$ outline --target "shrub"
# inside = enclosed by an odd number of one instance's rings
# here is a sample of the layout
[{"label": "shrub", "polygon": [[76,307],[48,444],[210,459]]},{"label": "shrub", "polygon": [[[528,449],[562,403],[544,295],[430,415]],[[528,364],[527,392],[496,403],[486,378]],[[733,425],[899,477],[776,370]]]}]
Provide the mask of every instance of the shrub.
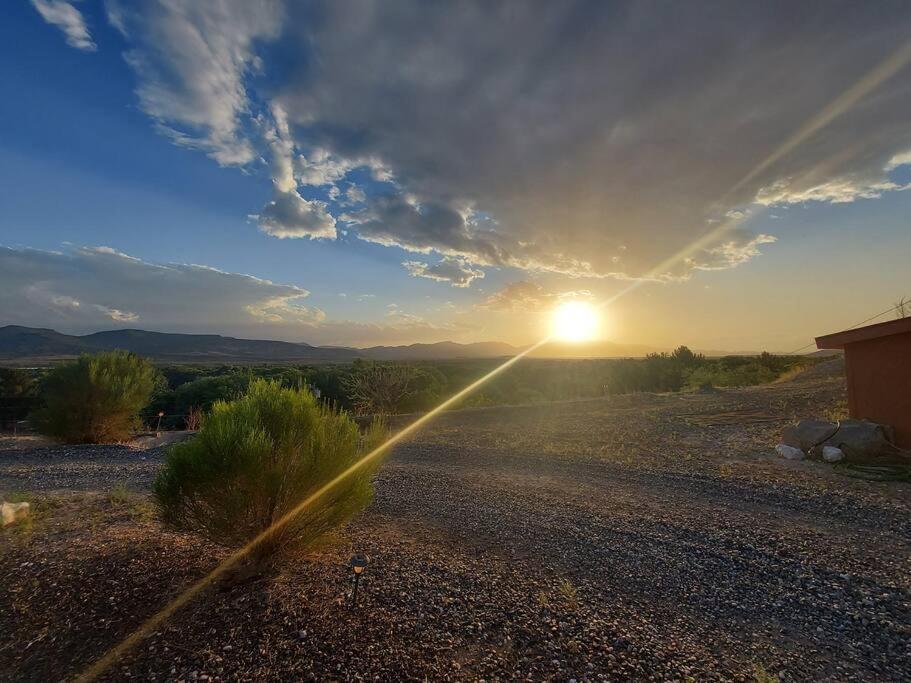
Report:
[{"label": "shrub", "polygon": [[44,405],[35,415],[35,425],[39,432],[72,443],[105,443],[124,439],[140,426],[139,413],[148,403],[159,380],[159,373],[148,361],[134,354],[121,351],[114,351],[91,355],[84,355],[77,360],[60,366],[49,372],[42,383],[41,392]]},{"label": "shrub", "polygon": [[240,373],[207,377],[194,380],[180,386],[173,392],[173,402],[175,413],[184,414],[192,407],[207,411],[216,401],[230,401],[244,394],[248,387],[252,378],[248,373]]},{"label": "shrub", "polygon": [[352,418],[319,404],[308,390],[283,388],[278,383],[255,379],[244,396],[232,402],[217,402],[204,420],[196,438],[171,447],[153,490],[163,521],[174,528],[195,531],[224,546],[243,546],[269,528],[273,530],[257,544],[252,560],[263,561],[277,552],[305,547],[364,508],[372,497],[371,478],[379,457],[346,478],[288,522],[272,527],[298,504],[381,444],[386,435],[381,424],[376,420],[362,437]]},{"label": "shrub", "polygon": [[34,382],[29,372],[25,370],[13,368],[0,368],[0,397],[5,398],[17,398],[31,396],[34,386]]},{"label": "shrub", "polygon": [[371,414],[388,415],[398,412],[400,406],[412,393],[411,385],[416,376],[415,367],[403,364],[366,362],[355,364],[354,372],[344,379],[343,385],[356,412],[361,415]]}]

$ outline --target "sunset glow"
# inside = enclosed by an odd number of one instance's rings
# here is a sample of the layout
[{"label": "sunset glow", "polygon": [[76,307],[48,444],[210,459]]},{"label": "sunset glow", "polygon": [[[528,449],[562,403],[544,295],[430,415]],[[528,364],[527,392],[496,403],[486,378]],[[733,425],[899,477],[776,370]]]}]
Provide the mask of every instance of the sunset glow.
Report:
[{"label": "sunset glow", "polygon": [[569,301],[559,305],[552,315],[551,332],[555,338],[565,341],[580,342],[594,339],[598,334],[600,319],[598,311],[590,303],[579,301]]}]

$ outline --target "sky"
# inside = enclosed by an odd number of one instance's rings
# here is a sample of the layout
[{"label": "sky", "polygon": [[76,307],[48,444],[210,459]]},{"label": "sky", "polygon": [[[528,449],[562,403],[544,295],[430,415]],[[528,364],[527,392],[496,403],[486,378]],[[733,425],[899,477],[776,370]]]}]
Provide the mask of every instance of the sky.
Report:
[{"label": "sky", "polygon": [[789,351],[869,317],[911,294],[908,257],[911,252],[911,6],[904,2],[425,2],[350,0],[334,2],[148,0],[16,0],[3,4],[0,47],[0,323],[39,326],[75,334],[124,327],[358,346],[451,340],[532,343],[545,334],[553,307],[567,300],[604,302],[602,333],[612,341],[662,348]]}]

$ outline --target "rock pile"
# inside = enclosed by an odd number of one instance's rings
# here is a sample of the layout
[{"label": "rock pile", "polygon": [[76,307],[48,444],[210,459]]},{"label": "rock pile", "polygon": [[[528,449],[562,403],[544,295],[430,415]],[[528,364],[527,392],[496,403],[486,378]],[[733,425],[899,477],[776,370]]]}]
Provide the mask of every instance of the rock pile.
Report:
[{"label": "rock pile", "polygon": [[833,422],[822,420],[802,420],[785,428],[782,437],[782,443],[775,448],[779,455],[788,459],[801,459],[807,456],[819,458],[831,463],[838,462],[845,459],[856,462],[868,461],[896,452],[890,427],[867,420],[852,420]]}]

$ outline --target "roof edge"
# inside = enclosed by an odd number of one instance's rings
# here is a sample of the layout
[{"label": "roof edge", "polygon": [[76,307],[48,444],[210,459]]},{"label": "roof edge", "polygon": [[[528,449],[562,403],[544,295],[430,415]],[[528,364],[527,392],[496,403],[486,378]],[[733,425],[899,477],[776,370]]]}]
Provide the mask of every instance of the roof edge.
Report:
[{"label": "roof edge", "polygon": [[846,345],[897,334],[911,333],[911,317],[906,317],[893,320],[816,337],[815,341],[818,349],[843,349]]}]

